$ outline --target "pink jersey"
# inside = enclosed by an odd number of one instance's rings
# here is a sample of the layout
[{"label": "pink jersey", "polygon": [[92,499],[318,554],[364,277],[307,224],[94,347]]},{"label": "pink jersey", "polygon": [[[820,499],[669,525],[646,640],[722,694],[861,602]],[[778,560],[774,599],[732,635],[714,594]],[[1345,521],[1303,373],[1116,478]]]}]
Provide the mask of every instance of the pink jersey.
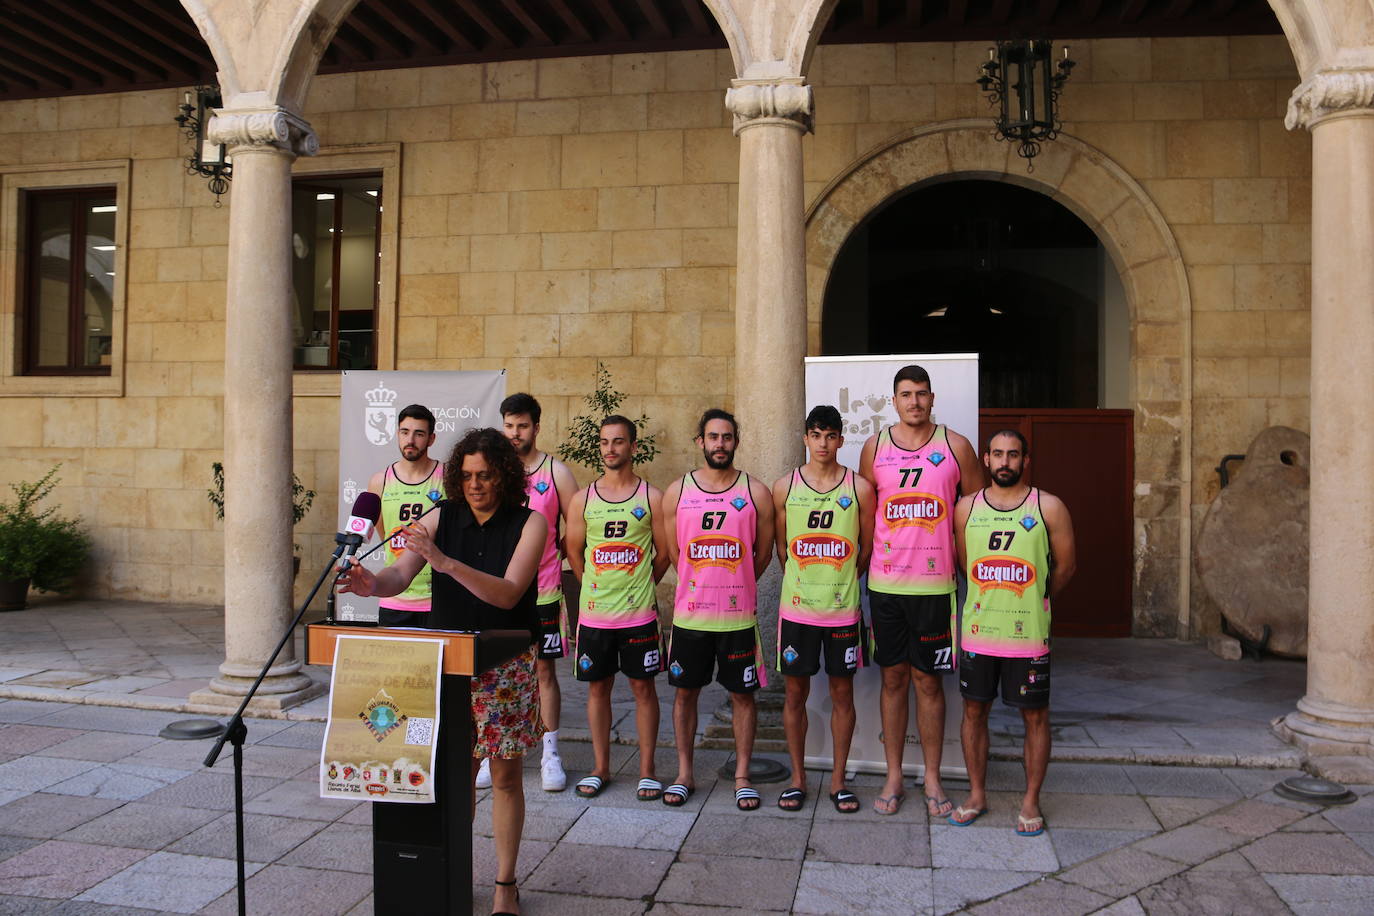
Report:
[{"label": "pink jersey", "polygon": [[552,475],[553,457],[546,454],[539,466],[528,475],[526,485],[529,507],[543,515],[548,524],[548,531],[538,570],[537,585],[537,603],[541,605],[558,603],[562,597],[561,580],[562,564],[558,544],[558,530],[560,515],[560,498]]},{"label": "pink jersey", "polygon": [[746,629],[756,625],[756,581],[754,573],[754,552],[758,513],[751,498],[748,475],[740,471],[733,484],[721,493],[703,490],[690,472],[684,477],[676,515],[676,533],[679,551],[674,626],[718,632]]},{"label": "pink jersey", "polygon": [[959,490],[960,469],[949,443],[947,427],[939,424],[925,443],[913,451],[895,444],[889,427],[880,432],[873,461],[877,500],[873,547],[869,570],[869,589],[880,593],[905,595],[944,594],[955,592],[955,556],[952,516]]}]

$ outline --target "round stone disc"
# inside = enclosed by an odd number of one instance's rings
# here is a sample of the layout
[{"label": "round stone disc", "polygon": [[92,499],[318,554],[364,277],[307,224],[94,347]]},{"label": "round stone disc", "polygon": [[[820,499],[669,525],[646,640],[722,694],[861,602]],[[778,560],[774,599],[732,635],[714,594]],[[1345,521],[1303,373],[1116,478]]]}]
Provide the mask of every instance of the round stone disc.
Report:
[{"label": "round stone disc", "polygon": [[223,733],[225,726],[217,720],[205,719],[188,719],[171,723],[160,731],[159,737],[175,740],[198,740],[207,738],[216,737]]},{"label": "round stone disc", "polygon": [[1311,776],[1296,776],[1285,780],[1275,786],[1274,793],[1289,799],[1327,805],[1337,805],[1348,804],[1356,800],[1357,795],[1338,783]]}]

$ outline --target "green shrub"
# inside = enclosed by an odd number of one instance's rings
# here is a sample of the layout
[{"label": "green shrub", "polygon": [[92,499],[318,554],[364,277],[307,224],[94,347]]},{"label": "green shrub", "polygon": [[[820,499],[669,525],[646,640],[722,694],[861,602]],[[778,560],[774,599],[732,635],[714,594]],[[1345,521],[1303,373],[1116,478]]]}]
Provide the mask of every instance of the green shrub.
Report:
[{"label": "green shrub", "polygon": [[55,477],[60,464],[55,466],[36,482],[22,482],[9,485],[15,497],[15,502],[0,502],[0,580],[30,579],[33,587],[42,591],[61,591],[67,589],[83,567],[91,549],[91,539],[83,529],[79,518],[65,518],[56,514],[56,507],[38,508],[38,504],[53,492],[60,479]]},{"label": "green shrub", "polygon": [[[567,440],[558,446],[558,454],[564,461],[581,465],[593,471],[602,471],[600,447],[600,424],[605,417],[619,413],[619,406],[627,397],[612,386],[610,373],[603,363],[598,362],[595,391],[583,398],[591,412],[572,418],[566,431]],[[638,430],[637,447],[632,459],[635,466],[652,460],[659,454],[655,435],[643,435],[650,419],[642,413],[634,422]]]}]

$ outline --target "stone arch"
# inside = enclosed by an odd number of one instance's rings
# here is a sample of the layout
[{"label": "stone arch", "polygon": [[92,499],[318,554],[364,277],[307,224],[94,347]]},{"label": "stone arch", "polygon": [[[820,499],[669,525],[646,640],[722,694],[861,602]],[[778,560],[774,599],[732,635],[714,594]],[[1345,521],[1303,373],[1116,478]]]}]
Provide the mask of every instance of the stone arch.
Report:
[{"label": "stone arch", "polygon": [[1187,276],[1176,241],[1165,219],[1141,186],[1123,168],[1096,149],[1066,133],[1043,147],[1030,173],[1010,144],[996,140],[990,120],[968,119],[927,125],[898,134],[867,152],[838,175],[815,197],[806,214],[808,353],[819,355],[821,316],[827,283],[838,253],[853,231],[892,198],[935,181],[974,178],[1008,182],[1043,193],[1070,209],[1098,235],[1120,275],[1131,319],[1131,398],[1135,411],[1135,620],[1139,631],[1156,635],[1180,635],[1188,632],[1189,596],[1191,437],[1191,301]]},{"label": "stone arch", "polygon": [[739,79],[765,79],[805,77],[813,52],[838,0],[702,0],[726,37]]}]

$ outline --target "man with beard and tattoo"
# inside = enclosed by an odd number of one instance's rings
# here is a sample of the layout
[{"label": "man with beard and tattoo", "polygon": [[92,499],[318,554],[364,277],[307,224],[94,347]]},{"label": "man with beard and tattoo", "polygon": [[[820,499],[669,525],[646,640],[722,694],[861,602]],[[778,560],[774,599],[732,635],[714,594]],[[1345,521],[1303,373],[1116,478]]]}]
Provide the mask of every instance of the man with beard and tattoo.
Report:
[{"label": "man with beard and tattoo", "polygon": [[771,560],[774,526],[771,491],[766,484],[733,467],[739,441],[738,426],[732,414],[714,407],[701,416],[695,442],[703,450],[704,466],[671,483],[663,497],[669,557],[676,562],[678,578],[668,656],[669,684],[677,688],[673,714],[678,763],[678,779],[663,792],[663,803],[675,807],[685,805],[694,787],[693,756],[700,692],[713,676],[730,692],[736,756],[735,797],[738,809],[751,812],[761,806],[760,794],[750,785],[749,772],[757,721],[754,693],[761,685],[763,667],[757,621],[756,584]]},{"label": "man with beard and tattoo", "polygon": [[[367,489],[381,498],[380,530],[387,539],[385,550],[385,566],[392,566],[405,551],[405,529],[441,499],[443,495],[441,462],[429,457],[428,451],[435,441],[435,418],[430,410],[417,403],[403,408],[398,417],[396,435],[401,459],[371,476]],[[431,569],[425,565],[403,592],[379,600],[379,623],[383,626],[425,626],[431,607]]]},{"label": "man with beard and tattoo", "polygon": [[991,473],[991,486],[961,499],[954,514],[957,553],[969,583],[963,610],[960,637],[959,675],[963,706],[961,741],[971,787],[969,798],[948,817],[950,824],[966,827],[987,811],[986,776],[989,745],[988,716],[999,690],[1004,704],[1020,710],[1025,725],[1024,762],[1027,784],[1014,829],[1019,836],[1038,836],[1046,828],[1038,800],[1047,770],[1051,740],[1049,724],[1051,597],[1059,593],[1075,573],[1075,546],[1070,514],[1060,499],[1022,480],[1030,461],[1026,439],[1018,430],[1006,429],[991,435],[982,461]]},{"label": "man with beard and tattoo", "polygon": [[[573,475],[564,463],[539,450],[536,445],[542,412],[539,402],[527,393],[515,393],[506,398],[500,406],[504,432],[523,462],[527,473],[526,487],[529,507],[544,516],[548,529],[537,580],[537,609],[539,621],[536,673],[539,689],[541,719],[546,730],[543,737],[541,776],[543,790],[551,792],[563,791],[567,777],[558,751],[558,734],[561,712],[561,692],[556,675],[555,662],[566,654],[565,617],[561,611],[562,591],[561,587],[562,559],[559,532],[560,520],[566,525],[567,506],[577,489]],[[490,779],[485,758],[478,776],[478,787],[485,787]]]},{"label": "man with beard and tattoo", "polygon": [[654,757],[659,729],[659,707],[654,679],[663,667],[655,588],[670,564],[663,528],[662,493],[634,473],[633,460],[637,447],[636,425],[624,416],[611,415],[601,421],[599,445],[604,474],[574,496],[568,508],[567,551],[570,567],[581,583],[574,657],[576,678],[588,684],[587,710],[595,761],[590,774],[576,784],[575,793],[587,799],[599,795],[610,780],[611,696],[617,670],[627,676],[635,702],[640,755],[640,778],[636,796],[639,801],[658,801],[664,787],[655,777]]}]

